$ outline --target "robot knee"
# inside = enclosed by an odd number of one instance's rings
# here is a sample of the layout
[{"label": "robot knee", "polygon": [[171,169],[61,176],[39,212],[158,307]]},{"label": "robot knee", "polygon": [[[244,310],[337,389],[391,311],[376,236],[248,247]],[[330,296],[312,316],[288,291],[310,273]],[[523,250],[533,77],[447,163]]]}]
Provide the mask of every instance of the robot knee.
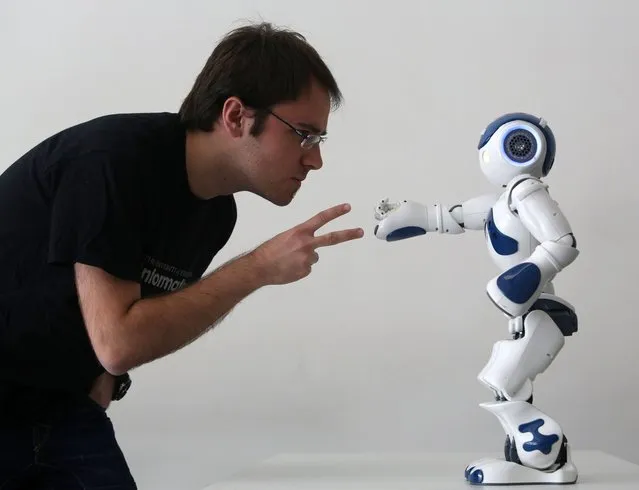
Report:
[{"label": "robot knee", "polygon": [[523,320],[523,336],[528,339],[528,343],[532,343],[532,345],[538,346],[545,345],[543,346],[555,345],[560,348],[565,344],[565,335],[563,331],[550,314],[542,310],[533,310],[526,314]]},{"label": "robot knee", "polygon": [[527,316],[535,311],[542,311],[546,313],[557,326],[561,332],[563,336],[570,336],[578,331],[578,319],[576,313],[572,308],[556,299],[548,298],[539,298],[532,306],[530,310],[526,315]]}]

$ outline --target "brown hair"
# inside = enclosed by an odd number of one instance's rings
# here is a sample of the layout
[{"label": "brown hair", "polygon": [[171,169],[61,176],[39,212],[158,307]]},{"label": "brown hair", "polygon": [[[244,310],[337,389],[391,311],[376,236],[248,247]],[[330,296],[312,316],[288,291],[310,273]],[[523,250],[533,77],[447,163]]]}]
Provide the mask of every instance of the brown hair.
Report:
[{"label": "brown hair", "polygon": [[[225,35],[213,51],[181,106],[179,112],[181,120],[187,129],[210,131],[218,118],[224,103],[229,96],[237,96],[248,106],[260,110],[265,110],[278,103],[296,99],[309,85],[313,79],[328,91],[334,109],[342,102],[342,95],[332,74],[318,53],[299,32],[275,27],[270,23],[264,22],[234,29]],[[259,113],[253,131],[256,135],[261,130],[262,122]]]}]

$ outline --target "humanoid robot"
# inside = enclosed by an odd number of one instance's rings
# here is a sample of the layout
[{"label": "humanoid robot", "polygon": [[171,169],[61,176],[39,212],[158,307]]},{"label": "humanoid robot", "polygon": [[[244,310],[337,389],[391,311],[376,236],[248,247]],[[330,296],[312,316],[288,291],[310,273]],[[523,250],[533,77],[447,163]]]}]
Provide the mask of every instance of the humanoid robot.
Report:
[{"label": "humanoid robot", "polygon": [[470,463],[465,470],[465,480],[474,485],[565,484],[577,482],[578,471],[571,459],[570,445],[561,427],[554,419],[533,405],[533,381],[548,368],[562,348],[566,338],[577,331],[577,318],[573,306],[555,294],[553,280],[558,273],[573,262],[579,254],[570,224],[548,192],[548,186],[541,179],[549,173],[555,158],[555,137],[544,119],[525,113],[512,113],[501,116],[486,127],[480,136],[478,153],[481,171],[490,182],[502,188],[500,194],[482,195],[451,206],[439,203],[425,204],[409,200],[394,202],[384,199],[375,208],[375,237],[391,242],[432,233],[459,234],[469,230],[483,230],[490,255],[501,272],[487,283],[486,292],[493,304],[507,317],[510,336],[495,343],[489,360],[477,378],[494,393],[494,401],[479,404],[497,417],[506,434],[504,458],[485,458]]}]

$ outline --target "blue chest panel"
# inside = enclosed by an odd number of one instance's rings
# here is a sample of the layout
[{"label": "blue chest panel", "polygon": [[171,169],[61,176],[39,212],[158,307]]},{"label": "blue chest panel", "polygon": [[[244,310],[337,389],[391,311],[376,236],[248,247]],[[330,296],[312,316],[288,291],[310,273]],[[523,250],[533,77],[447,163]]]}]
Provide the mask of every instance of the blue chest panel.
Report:
[{"label": "blue chest panel", "polygon": [[550,453],[554,444],[559,440],[559,436],[555,434],[549,435],[540,434],[539,429],[545,422],[541,419],[537,419],[530,422],[519,426],[519,431],[523,433],[530,432],[533,438],[532,440],[523,444],[523,449],[528,452],[531,452],[537,450],[546,455]]},{"label": "blue chest panel", "polygon": [[505,234],[498,229],[494,221],[493,210],[491,209],[487,218],[484,230],[486,235],[490,240],[492,246],[496,253],[500,255],[510,255],[515,254],[518,250],[518,242],[514,239]]}]

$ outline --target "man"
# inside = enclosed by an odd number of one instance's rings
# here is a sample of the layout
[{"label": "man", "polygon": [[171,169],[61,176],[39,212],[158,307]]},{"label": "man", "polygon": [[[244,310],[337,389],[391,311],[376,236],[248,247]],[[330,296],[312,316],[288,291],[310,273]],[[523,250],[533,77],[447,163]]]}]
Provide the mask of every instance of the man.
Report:
[{"label": "man", "polygon": [[322,167],[319,144],[324,140],[329,114],[339,103],[342,95],[328,67],[301,35],[264,24],[241,27],[227,34],[210,56],[178,113],[108,115],[71,127],[41,142],[0,175],[0,488],[38,488],[38,481],[61,488],[136,488],[105,411],[111,400],[122,398],[130,382],[127,372],[181,348],[207,331],[245,297],[265,285],[292,283],[308,275],[319,257],[316,249],[363,237],[361,228],[316,235],[321,226],[349,211],[348,204],[330,208],[201,278],[215,255],[226,244],[237,221],[233,193],[250,191],[281,207],[290,203],[309,172]]}]

